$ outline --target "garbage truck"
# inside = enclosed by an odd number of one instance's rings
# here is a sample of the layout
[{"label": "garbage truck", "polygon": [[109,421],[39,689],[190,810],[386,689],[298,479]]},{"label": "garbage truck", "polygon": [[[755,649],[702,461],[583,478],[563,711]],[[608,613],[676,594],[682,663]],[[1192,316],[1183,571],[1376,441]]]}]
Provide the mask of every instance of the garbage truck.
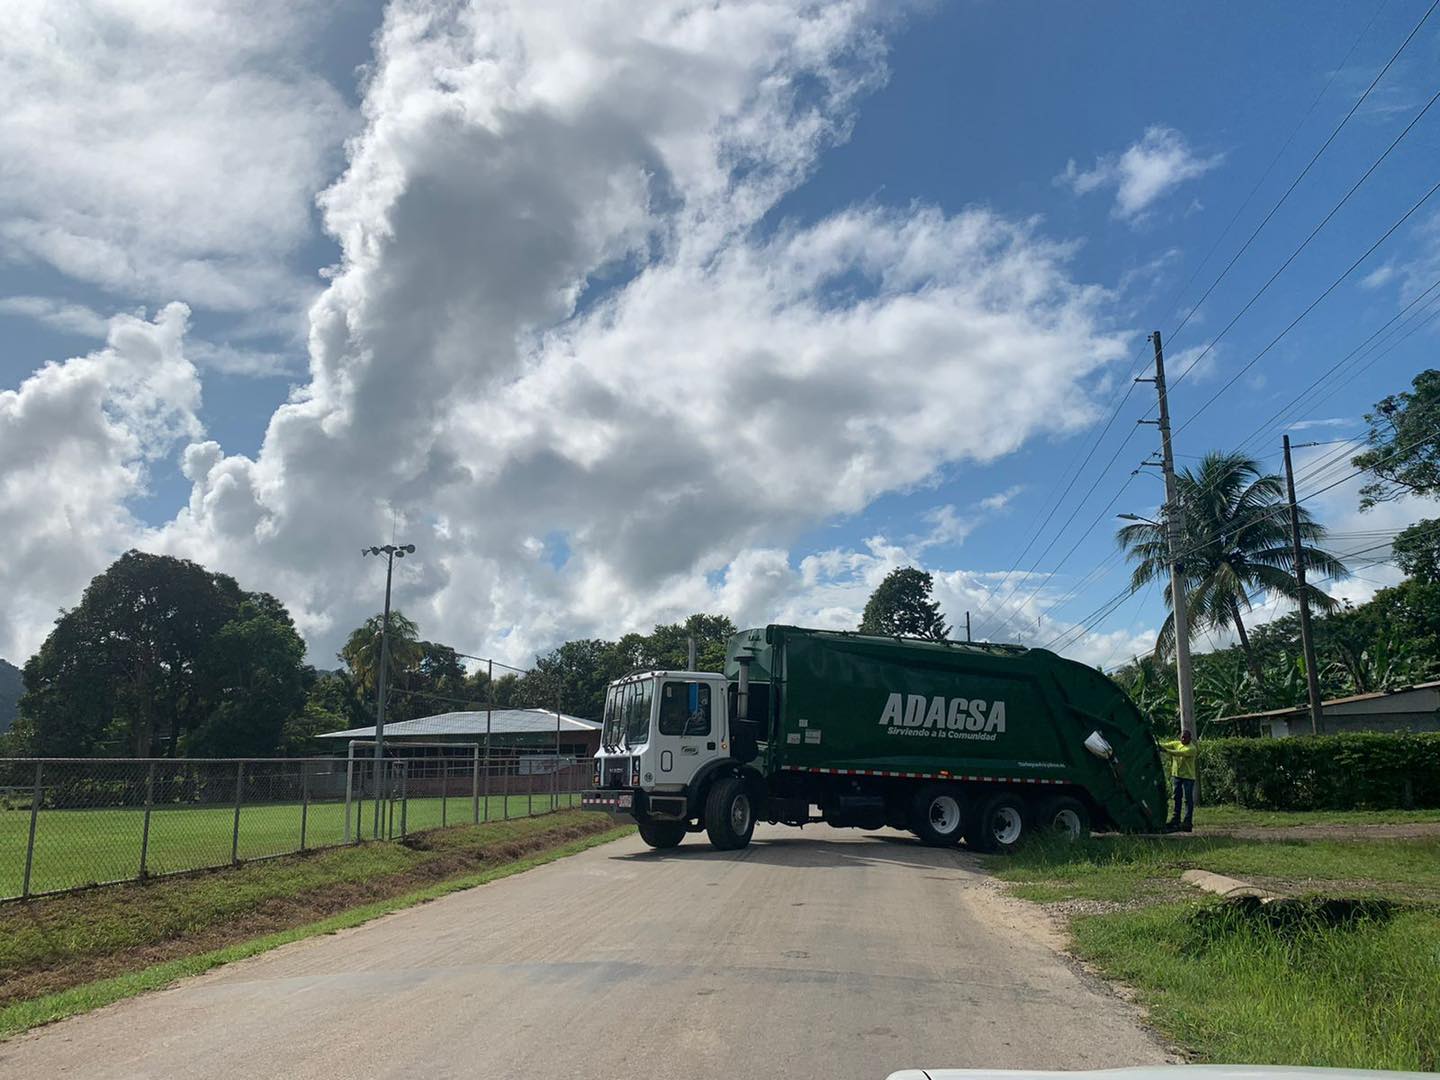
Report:
[{"label": "garbage truck", "polygon": [[1035,829],[1081,837],[1093,830],[1153,831],[1163,826],[1166,794],[1161,757],[1148,722],[1120,688],[1100,672],[1042,649],[917,639],[772,625],[740,632],[728,641],[724,672],[637,671],[611,683],[606,693],[600,749],[594,757],[592,787],[582,793],[581,806],[633,819],[648,846],[673,848],[690,832],[705,832],[716,849],[739,849],[749,844],[757,821],[801,827],[814,822],[870,830],[892,827],[912,832],[928,846],[960,844],[984,851],[1010,851]]}]

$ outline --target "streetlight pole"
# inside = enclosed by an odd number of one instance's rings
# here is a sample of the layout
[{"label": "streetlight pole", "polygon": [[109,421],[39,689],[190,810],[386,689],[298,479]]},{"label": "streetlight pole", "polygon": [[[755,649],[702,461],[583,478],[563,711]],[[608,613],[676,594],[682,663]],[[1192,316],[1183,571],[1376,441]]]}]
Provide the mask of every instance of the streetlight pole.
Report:
[{"label": "streetlight pole", "polygon": [[379,839],[381,835],[383,814],[381,789],[383,770],[386,681],[388,662],[388,628],[391,606],[391,589],[394,559],[416,552],[414,544],[400,545],[387,544],[362,549],[362,555],[387,556],[387,569],[377,682],[376,721],[374,747],[375,802],[374,823],[374,838]]}]

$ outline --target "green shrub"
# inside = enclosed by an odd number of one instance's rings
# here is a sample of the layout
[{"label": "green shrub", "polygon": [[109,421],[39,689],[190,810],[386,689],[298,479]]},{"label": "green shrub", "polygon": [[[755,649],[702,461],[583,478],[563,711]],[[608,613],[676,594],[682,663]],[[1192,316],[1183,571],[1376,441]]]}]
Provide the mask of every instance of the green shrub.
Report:
[{"label": "green shrub", "polygon": [[1200,794],[1206,803],[1232,803],[1253,809],[1328,810],[1415,808],[1440,807],[1440,733],[1406,734],[1357,733],[1328,736],[1263,739],[1233,738],[1204,740],[1199,757]]}]

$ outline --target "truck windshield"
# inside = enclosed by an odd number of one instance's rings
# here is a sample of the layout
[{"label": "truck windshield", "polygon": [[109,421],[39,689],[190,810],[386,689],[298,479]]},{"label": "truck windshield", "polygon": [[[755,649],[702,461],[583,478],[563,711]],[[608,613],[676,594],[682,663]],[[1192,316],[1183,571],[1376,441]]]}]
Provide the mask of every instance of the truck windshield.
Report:
[{"label": "truck windshield", "polygon": [[619,745],[623,731],[623,723],[621,719],[621,696],[623,687],[613,685],[608,688],[604,707],[602,733],[602,745],[608,749]]},{"label": "truck windshield", "polygon": [[626,743],[631,746],[641,745],[648,741],[650,715],[654,683],[652,679],[626,685],[625,711],[626,721]]}]

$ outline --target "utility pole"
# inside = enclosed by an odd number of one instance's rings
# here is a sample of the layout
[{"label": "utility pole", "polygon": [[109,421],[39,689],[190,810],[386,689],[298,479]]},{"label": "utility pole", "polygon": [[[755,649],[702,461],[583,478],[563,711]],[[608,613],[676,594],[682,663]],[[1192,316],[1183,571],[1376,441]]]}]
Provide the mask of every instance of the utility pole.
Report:
[{"label": "utility pole", "polygon": [[1309,709],[1313,734],[1320,734],[1324,727],[1315,651],[1314,647],[1299,524],[1299,513],[1296,498],[1289,435],[1283,435],[1283,451],[1289,509],[1289,515],[1294,564],[1293,571],[1297,582],[1302,646],[1306,671]]},{"label": "utility pole", "polygon": [[382,796],[386,691],[386,678],[388,662],[388,629],[391,605],[391,587],[395,557],[403,558],[416,550],[414,544],[400,545],[388,544],[362,549],[362,555],[385,555],[387,559],[387,570],[377,682],[376,722],[374,746],[374,773],[375,791],[374,838],[380,839],[382,827]]},{"label": "utility pole", "polygon": [[696,653],[696,638],[692,635],[687,638],[687,671],[695,671],[697,662]]},{"label": "utility pole", "polygon": [[1176,661],[1181,731],[1195,735],[1194,697],[1189,638],[1189,625],[1182,559],[1181,511],[1175,480],[1170,421],[1165,375],[1161,334],[1158,330],[1152,333],[1155,362],[1155,378],[1136,381],[1154,381],[1158,398],[1158,426],[1160,431],[1166,502],[1164,515],[1170,559],[1172,607],[1174,619]]}]

